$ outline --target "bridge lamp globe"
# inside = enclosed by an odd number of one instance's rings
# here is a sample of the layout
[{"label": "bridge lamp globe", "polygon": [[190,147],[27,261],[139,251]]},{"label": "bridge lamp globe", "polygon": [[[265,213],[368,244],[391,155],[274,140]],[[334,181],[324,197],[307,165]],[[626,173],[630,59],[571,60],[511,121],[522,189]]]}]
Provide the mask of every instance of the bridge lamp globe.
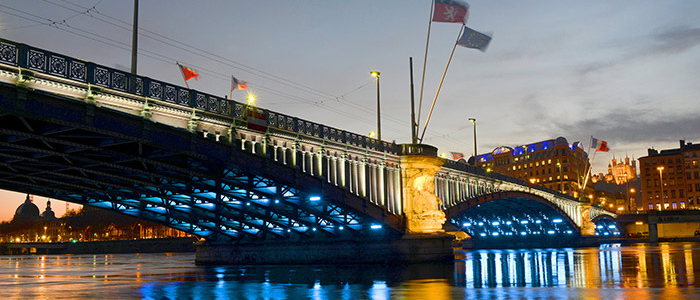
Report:
[{"label": "bridge lamp globe", "polygon": [[375,131],[371,131],[370,133],[369,131],[369,136],[370,138],[374,138],[376,136],[376,132]]},{"label": "bridge lamp globe", "polygon": [[248,106],[249,105],[253,105],[256,98],[253,94],[248,94],[248,97],[246,98]]}]

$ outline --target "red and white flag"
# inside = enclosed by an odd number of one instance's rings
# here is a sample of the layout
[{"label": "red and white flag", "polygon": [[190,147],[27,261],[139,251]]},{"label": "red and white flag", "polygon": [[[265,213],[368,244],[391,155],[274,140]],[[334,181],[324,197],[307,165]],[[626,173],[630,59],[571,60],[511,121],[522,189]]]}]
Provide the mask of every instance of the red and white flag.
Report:
[{"label": "red and white flag", "polygon": [[468,16],[468,12],[469,6],[467,2],[459,0],[434,0],[434,9],[432,21],[437,22],[461,23],[466,24]]},{"label": "red and white flag", "polygon": [[187,81],[190,79],[195,78],[196,81],[198,81],[199,74],[190,68],[184,66],[178,63],[177,64],[180,68],[182,74],[185,81]]},{"label": "red and white flag", "polygon": [[595,148],[596,152],[607,152],[610,150],[607,145],[607,142],[602,140],[599,140],[595,138],[592,137],[591,148]]},{"label": "red and white flag", "polygon": [[242,90],[246,90],[247,88],[247,82],[244,81],[236,78],[233,76],[232,75],[231,88],[231,92],[237,89]]},{"label": "red and white flag", "polygon": [[464,158],[464,154],[459,152],[450,152],[453,158],[453,160],[457,161],[458,160]]}]

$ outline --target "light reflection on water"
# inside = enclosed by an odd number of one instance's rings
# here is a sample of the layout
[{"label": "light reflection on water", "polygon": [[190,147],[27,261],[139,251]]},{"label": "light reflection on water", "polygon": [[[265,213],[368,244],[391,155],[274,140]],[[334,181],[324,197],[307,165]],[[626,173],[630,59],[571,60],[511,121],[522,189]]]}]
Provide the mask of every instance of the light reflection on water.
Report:
[{"label": "light reflection on water", "polygon": [[696,282],[695,272],[700,272],[700,244],[694,243],[677,244],[643,245],[572,249],[492,250],[458,251],[454,264],[305,266],[194,266],[194,254],[51,255],[39,256],[0,256],[0,298],[21,299],[305,299],[515,299],[659,299],[700,299],[700,282]]}]

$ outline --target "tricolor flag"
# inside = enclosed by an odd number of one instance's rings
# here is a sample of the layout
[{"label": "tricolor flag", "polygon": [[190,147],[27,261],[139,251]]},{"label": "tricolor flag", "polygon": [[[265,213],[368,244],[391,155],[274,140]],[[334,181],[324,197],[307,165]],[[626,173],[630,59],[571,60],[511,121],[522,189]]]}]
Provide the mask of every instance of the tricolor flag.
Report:
[{"label": "tricolor flag", "polygon": [[183,76],[184,80],[187,81],[190,79],[195,78],[196,81],[198,81],[198,78],[199,74],[190,68],[184,66],[178,63],[177,64],[179,67]]},{"label": "tricolor flag", "polygon": [[453,160],[457,161],[458,160],[464,158],[464,154],[463,153],[455,152],[450,152],[453,158]]},{"label": "tricolor flag", "polygon": [[440,22],[461,23],[466,24],[468,15],[469,6],[467,2],[458,0],[434,0],[434,8],[432,22]]},{"label": "tricolor flag", "polygon": [[482,51],[482,52],[486,51],[491,40],[491,37],[485,34],[476,31],[470,28],[465,26],[464,32],[458,41],[457,44],[464,47],[478,49]]},{"label": "tricolor flag", "polygon": [[595,138],[592,137],[591,148],[595,148],[596,152],[607,152],[610,150],[607,145],[607,142],[602,140],[599,140]]},{"label": "tricolor flag", "polygon": [[237,89],[242,90],[246,90],[247,88],[247,82],[240,80],[232,76],[231,85],[231,92]]}]

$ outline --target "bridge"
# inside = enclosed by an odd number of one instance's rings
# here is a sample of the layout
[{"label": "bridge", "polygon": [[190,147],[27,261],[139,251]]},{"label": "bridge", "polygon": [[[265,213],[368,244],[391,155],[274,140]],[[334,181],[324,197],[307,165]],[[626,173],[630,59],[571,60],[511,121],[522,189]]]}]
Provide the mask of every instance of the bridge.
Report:
[{"label": "bridge", "polygon": [[196,235],[203,241],[197,256],[199,262],[261,262],[262,257],[278,257],[267,262],[317,261],[320,253],[333,262],[354,261],[370,252],[376,260],[419,260],[447,253],[452,236],[444,234],[445,229],[465,232],[477,241],[592,236],[596,227],[591,221],[602,215],[614,215],[563,194],[510,177],[437,157],[437,149],[429,145],[394,144],[288,115],[130,73],[12,41],[0,41],[0,189],[35,194],[84,205],[98,207],[158,223]]}]

